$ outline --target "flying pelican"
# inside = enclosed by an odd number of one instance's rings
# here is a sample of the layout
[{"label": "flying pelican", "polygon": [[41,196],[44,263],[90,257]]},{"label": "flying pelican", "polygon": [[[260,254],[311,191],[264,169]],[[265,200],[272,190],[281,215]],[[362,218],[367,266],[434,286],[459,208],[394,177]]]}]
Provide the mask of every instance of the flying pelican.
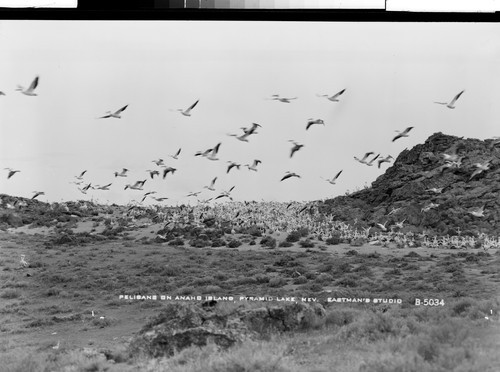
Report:
[{"label": "flying pelican", "polygon": [[4,168],[9,171],[7,178],[8,179],[9,179],[16,173],[21,171],[19,170],[14,170],[10,168]]},{"label": "flying pelican", "polygon": [[232,168],[235,167],[239,170],[241,165],[231,161],[229,161],[227,162],[231,164],[227,167],[227,172],[225,173],[229,173]]},{"label": "flying pelican", "polygon": [[217,179],[217,177],[215,177],[211,182],[209,186],[205,186],[203,187],[209,189],[207,190],[215,191],[214,185]]},{"label": "flying pelican", "polygon": [[244,133],[244,134],[239,136],[236,134],[228,134],[228,136],[232,136],[241,141],[245,142],[249,142],[248,139],[251,133]]},{"label": "flying pelican", "polygon": [[304,145],[298,143],[292,140],[289,140],[289,142],[293,142],[294,144],[294,145],[291,150],[290,157],[291,158],[293,157],[294,153],[300,150]]},{"label": "flying pelican", "polygon": [[163,159],[159,158],[161,159],[151,161],[156,164],[158,166],[160,166],[164,164],[163,161]]},{"label": "flying pelican", "polygon": [[198,195],[202,192],[192,192],[188,194],[187,197],[188,197],[192,196],[197,197],[197,195]]},{"label": "flying pelican", "polygon": [[490,169],[490,161],[492,160],[490,160],[485,163],[476,163],[475,165],[477,169],[473,172],[469,179],[470,180],[475,176],[485,171]]},{"label": "flying pelican", "polygon": [[455,96],[450,103],[444,102],[435,102],[433,103],[444,105],[450,109],[454,109],[455,107],[454,105],[458,99],[465,91],[466,90],[463,90]]},{"label": "flying pelican", "polygon": [[125,106],[121,108],[113,113],[111,111],[107,111],[107,115],[105,115],[99,118],[111,118],[111,117],[120,119],[121,118],[120,114],[129,106],[127,105],[125,105]]},{"label": "flying pelican", "polygon": [[86,170],[82,172],[79,176],[75,176],[75,178],[79,179],[77,180],[81,180],[83,179],[83,175],[88,171]]},{"label": "flying pelican", "polygon": [[171,155],[169,156],[176,160],[178,160],[178,156],[179,156],[181,152],[181,148],[179,148],[177,152],[175,153],[177,154]]},{"label": "flying pelican", "polygon": [[280,182],[282,181],[290,178],[293,177],[301,178],[300,175],[297,174],[293,172],[288,171],[282,178],[280,181]]},{"label": "flying pelican", "polygon": [[143,181],[138,181],[133,185],[127,184],[124,189],[125,191],[128,188],[135,190],[143,190],[143,188],[145,180]]},{"label": "flying pelican", "polygon": [[314,119],[310,118],[309,120],[308,118],[308,124],[307,122],[306,130],[308,130],[312,125],[316,124],[320,124],[325,125],[323,120],[321,119]]},{"label": "flying pelican", "polygon": [[355,156],[354,157],[355,160],[361,163],[366,165],[367,163],[367,159],[369,156],[374,154],[374,152],[367,152],[362,159],[360,159]]},{"label": "flying pelican", "polygon": [[109,187],[113,184],[112,183],[102,186],[96,186],[96,189],[103,190],[109,190]]},{"label": "flying pelican", "polygon": [[165,167],[164,171],[163,172],[163,178],[164,180],[167,175],[167,174],[171,172],[173,175],[177,169],[172,167]]},{"label": "flying pelican", "polygon": [[153,197],[153,199],[159,202],[161,202],[168,199],[168,197]]},{"label": "flying pelican", "polygon": [[368,166],[372,166],[374,161],[381,155],[379,154],[373,158],[368,162],[364,163]]},{"label": "flying pelican", "polygon": [[33,192],[34,194],[31,199],[35,199],[37,197],[41,195],[46,195],[44,194],[46,193],[42,192],[35,191]]},{"label": "flying pelican", "polygon": [[331,179],[326,179],[326,181],[333,185],[337,184],[336,183],[337,178],[338,178],[343,171],[342,169],[341,171],[340,171]]},{"label": "flying pelican", "polygon": [[1,95],[5,96],[6,94],[4,92],[0,91],[0,96],[3,96]]},{"label": "flying pelican", "polygon": [[206,157],[213,149],[211,148],[209,149],[208,149],[202,152],[203,151],[199,151],[195,153],[195,156],[202,156]]},{"label": "flying pelican", "polygon": [[227,197],[232,200],[232,197],[230,196],[230,192],[236,187],[234,186],[232,187],[227,191],[223,191],[219,196],[217,196],[214,200],[224,197]]},{"label": "flying pelican", "polygon": [[216,157],[221,144],[222,143],[218,143],[211,151],[207,156],[207,159],[215,161],[220,159]]},{"label": "flying pelican", "polygon": [[403,132],[397,131],[396,132],[400,133],[394,137],[392,141],[393,142],[402,137],[407,137],[409,136],[408,133],[411,132],[409,131],[415,127],[407,127]]},{"label": "flying pelican", "polygon": [[185,110],[181,109],[177,109],[182,115],[187,116],[191,116],[191,110],[198,104],[199,100],[197,100],[197,101],[190,106],[190,107]]},{"label": "flying pelican", "polygon": [[382,163],[386,162],[390,163],[391,159],[392,159],[394,158],[390,155],[389,155],[386,157],[378,160],[378,168],[380,169]]},{"label": "flying pelican", "polygon": [[84,191],[86,191],[90,189],[91,187],[91,183],[90,183],[81,189]]},{"label": "flying pelican", "polygon": [[147,172],[149,172],[151,179],[154,179],[154,176],[157,175],[159,176],[159,171],[155,170],[147,170]]},{"label": "flying pelican", "polygon": [[484,205],[481,207],[472,209],[467,212],[469,213],[476,217],[484,217],[484,209],[485,205]]},{"label": "flying pelican", "polygon": [[128,169],[125,168],[124,167],[120,173],[116,172],[114,172],[115,177],[127,177],[126,173],[128,172]]},{"label": "flying pelican", "polygon": [[141,203],[145,200],[148,195],[155,194],[156,192],[157,191],[153,191],[145,193],[143,199],[142,198]]},{"label": "flying pelican", "polygon": [[240,127],[242,128],[239,128],[243,130],[245,134],[249,134],[249,135],[253,134],[257,134],[256,131],[257,127],[261,127],[262,126],[256,123],[252,123],[252,127],[250,128]]},{"label": "flying pelican", "polygon": [[257,164],[258,166],[261,162],[260,160],[256,159],[253,162],[252,166],[248,165],[250,164],[245,164],[245,166],[247,166],[249,170],[256,171],[257,171]]},{"label": "flying pelican", "polygon": [[30,96],[36,96],[38,95],[34,93],[34,91],[38,84],[39,78],[37,75],[35,78],[29,87],[30,88],[25,89],[21,86],[19,84],[16,90],[19,91],[24,94]]},{"label": "flying pelican", "polygon": [[279,95],[275,94],[270,97],[273,97],[269,99],[273,100],[277,100],[284,103],[290,103],[290,101],[298,98],[299,97],[287,98],[283,97],[279,97]]},{"label": "flying pelican", "polygon": [[333,102],[339,102],[339,101],[338,97],[344,93],[346,89],[344,89],[339,92],[331,96],[325,95],[327,94],[321,95],[317,94],[318,97],[325,97],[329,100]]}]

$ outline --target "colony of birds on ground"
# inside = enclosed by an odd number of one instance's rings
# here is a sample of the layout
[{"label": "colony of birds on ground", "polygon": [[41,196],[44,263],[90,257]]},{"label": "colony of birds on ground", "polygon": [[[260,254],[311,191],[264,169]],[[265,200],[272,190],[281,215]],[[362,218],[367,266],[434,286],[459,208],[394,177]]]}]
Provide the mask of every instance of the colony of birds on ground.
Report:
[{"label": "colony of birds on ground", "polygon": [[[218,215],[217,219],[221,220],[228,217],[228,212],[213,202],[225,198],[231,201],[227,203],[233,214],[231,219],[237,224],[259,224],[273,231],[289,232],[292,224],[295,229],[301,224],[317,235],[327,237],[332,236],[333,232],[340,232],[342,238],[349,239],[362,237],[372,242],[383,243],[387,238],[410,247],[414,239],[414,233],[401,233],[405,219],[389,227],[386,223],[372,221],[376,231],[371,233],[369,227],[356,226],[356,221],[351,225],[330,220],[318,212],[315,216],[308,207],[315,204],[278,203],[254,204],[253,213],[257,210],[256,216],[250,218],[244,204],[234,202],[231,193],[237,185],[233,186],[227,190],[219,190],[213,197],[201,200],[197,197],[205,189],[212,193],[217,191],[216,186],[219,176],[215,176],[203,189],[187,193],[186,198],[197,198],[199,207],[191,207],[190,213],[198,216],[184,223],[200,223],[207,214]],[[475,242],[473,237],[447,237],[430,239],[424,232],[421,238],[424,245],[433,247],[453,245],[459,247],[475,246]],[[181,147],[168,156],[175,162],[182,156],[190,156],[201,157],[213,162],[223,162],[218,156],[222,141],[214,146],[191,154],[184,154]],[[176,168],[165,164],[164,158],[150,160],[155,165],[145,170],[150,179],[159,178],[175,177]],[[86,194],[93,190],[108,191],[113,184],[97,185],[85,179],[88,170],[83,170],[70,182],[76,185],[81,193]],[[390,163],[395,158],[391,155],[382,156],[369,150],[361,157],[353,156],[354,160],[366,166],[372,166],[376,163],[379,169],[385,163]],[[248,127],[241,127],[242,133],[227,133],[227,135],[243,142],[249,142],[252,137],[257,135],[262,126],[256,122]],[[228,159],[223,169],[225,174],[239,170],[243,166],[253,172],[258,172],[263,161],[254,159],[252,164],[240,164]],[[173,212],[173,208],[162,208],[158,205],[153,208],[163,222],[177,224],[183,212]],[[460,168],[462,159],[457,153],[442,153],[442,170]],[[166,201],[168,197],[155,195],[157,191],[151,190],[144,193],[133,206],[140,206],[148,197],[159,203]],[[96,119],[119,120],[129,108],[128,104],[115,111],[109,111]],[[39,83],[38,75],[27,88],[18,85],[17,90],[26,96],[37,96],[36,89]],[[475,170],[470,176],[469,180],[491,169],[491,160],[475,164]],[[324,98],[336,105],[342,104],[340,99],[347,89],[343,89],[334,95],[317,94],[318,99]],[[124,190],[144,191],[148,177],[125,185]],[[324,120],[319,118],[310,118],[304,124],[304,131],[312,130],[314,126],[326,126]],[[173,110],[186,117],[193,115],[200,100],[196,101],[186,108]],[[280,104],[290,104],[299,97],[285,97],[275,94],[266,99],[276,101]],[[288,140],[291,144],[289,158],[293,158],[295,154],[303,149],[305,145],[293,140]],[[464,91],[462,90],[449,102],[433,102],[444,106],[448,109],[453,109]],[[320,177],[325,181],[333,185],[337,183],[344,170],[337,170],[328,178]],[[482,236],[484,247],[499,247],[500,243],[498,239]],[[410,126],[393,136],[392,142],[409,136],[414,127]],[[278,181],[283,182],[295,178],[301,178],[300,174],[288,170]],[[466,212],[478,218],[484,217],[484,205],[472,209]],[[114,172],[114,179],[129,177],[129,168],[122,168]],[[421,214],[440,206],[432,202],[421,207]],[[6,179],[10,179],[23,170],[9,168],[5,168],[8,172]],[[436,194],[442,193],[443,188],[434,187],[426,191]],[[45,191],[34,191],[32,199],[45,195]],[[277,222],[286,217],[290,223],[284,225]],[[500,139],[495,138],[494,146],[500,143]],[[274,213],[270,213],[268,209],[275,209]],[[169,216],[165,215],[164,211],[169,211]],[[308,215],[308,218],[296,217]],[[266,223],[264,216],[269,218]]]}]

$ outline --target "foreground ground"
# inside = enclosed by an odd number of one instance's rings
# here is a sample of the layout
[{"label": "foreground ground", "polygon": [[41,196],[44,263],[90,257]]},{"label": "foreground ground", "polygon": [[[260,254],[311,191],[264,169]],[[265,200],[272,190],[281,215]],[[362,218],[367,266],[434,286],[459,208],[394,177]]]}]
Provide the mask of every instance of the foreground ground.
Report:
[{"label": "foreground ground", "polygon": [[[495,250],[453,250],[372,245],[352,246],[346,244],[330,245],[311,237],[309,249],[295,242],[289,247],[267,247],[260,244],[261,238],[238,234],[224,237],[242,242],[239,247],[192,247],[186,242],[182,245],[173,245],[153,239],[161,225],[150,225],[130,230],[111,239],[78,244],[57,240],[52,229],[26,227],[0,232],[0,352],[5,363],[0,368],[10,371],[67,370],[210,370],[207,366],[228,363],[239,355],[254,355],[249,365],[259,358],[270,366],[260,370],[355,371],[429,370],[484,371],[500,371],[500,330],[498,319],[500,304],[500,254]],[[220,354],[210,345],[204,349],[188,349],[168,361],[127,360],[125,356],[104,361],[98,351],[111,350],[118,356],[132,338],[168,301],[120,299],[120,295],[154,295],[178,296],[254,296],[314,298],[325,306],[328,318],[299,333],[278,335],[260,344],[248,344]],[[328,302],[329,298],[380,298],[401,299],[401,304],[346,303]],[[220,301],[217,306],[265,306],[265,302],[235,303]],[[90,230],[92,223],[84,222],[72,228],[76,233]],[[415,306],[415,300],[434,299],[437,306]],[[285,240],[286,235],[276,233],[271,235],[278,242]],[[26,257],[27,267],[19,262],[22,254]]]}]

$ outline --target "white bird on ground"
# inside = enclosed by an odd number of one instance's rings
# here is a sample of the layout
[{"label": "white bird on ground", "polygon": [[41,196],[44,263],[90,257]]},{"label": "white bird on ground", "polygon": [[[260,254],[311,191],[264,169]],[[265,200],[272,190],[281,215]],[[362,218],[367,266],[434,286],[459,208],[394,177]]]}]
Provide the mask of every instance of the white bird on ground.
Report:
[{"label": "white bird on ground", "polygon": [[245,164],[245,166],[247,166],[249,170],[256,171],[257,171],[257,167],[261,162],[260,160],[256,159],[252,162],[254,163],[250,166],[249,164]]},{"label": "white bird on ground", "polygon": [[346,89],[344,89],[339,92],[331,96],[327,95],[326,94],[322,95],[317,94],[318,97],[325,97],[329,100],[333,102],[339,102],[339,100],[338,98],[344,93]]},{"label": "white bird on ground", "polygon": [[36,96],[38,95],[34,93],[34,91],[37,86],[39,81],[39,77],[37,75],[35,78],[27,89],[25,89],[21,86],[19,84],[16,90],[19,91],[24,94],[30,96]]},{"label": "white bird on ground", "polygon": [[125,105],[125,106],[114,112],[108,111],[107,110],[107,114],[99,118],[99,119],[104,118],[116,118],[120,119],[121,117],[120,115],[128,106],[129,105]]},{"label": "white bird on ground", "polygon": [[432,193],[438,194],[442,193],[442,192],[444,188],[445,187],[441,187],[439,188],[432,188],[425,190],[427,191],[434,192]]},{"label": "white bird on ground", "polygon": [[307,123],[306,130],[307,130],[313,125],[318,124],[325,125],[323,120],[321,119],[314,119],[310,118]]},{"label": "white bird on ground", "polygon": [[393,206],[392,210],[387,214],[390,215],[397,213],[400,209],[401,211],[401,207],[395,208]]},{"label": "white bird on ground", "polygon": [[403,228],[403,224],[406,220],[405,218],[404,220],[400,222],[396,222],[395,225],[397,227],[401,229]]},{"label": "white bird on ground", "polygon": [[484,217],[484,209],[485,205],[484,205],[481,207],[472,209],[467,212],[469,213],[476,217]]},{"label": "white bird on ground", "polygon": [[435,102],[433,103],[444,105],[450,109],[454,109],[455,107],[454,105],[458,99],[465,91],[466,90],[463,90],[455,96],[450,103],[444,102]]},{"label": "white bird on ground", "polygon": [[197,100],[197,101],[187,108],[186,110],[182,109],[177,109],[182,115],[187,116],[191,116],[191,110],[198,104],[199,100]]},{"label": "white bird on ground", "polygon": [[21,255],[20,263],[23,267],[27,268],[29,267],[29,263],[25,260],[25,255]]},{"label": "white bird on ground", "polygon": [[379,226],[383,231],[387,231],[387,227],[386,226],[388,222],[387,220],[384,224],[378,223],[377,222],[377,226]]},{"label": "white bird on ground", "polygon": [[469,179],[470,180],[475,176],[485,171],[490,169],[490,161],[492,160],[490,160],[484,163],[478,163],[474,164],[477,169],[473,172]]},{"label": "white bird on ground", "polygon": [[440,205],[432,202],[430,203],[421,209],[422,212],[426,212],[430,210],[431,209],[437,208]]},{"label": "white bird on ground", "polygon": [[337,178],[338,178],[343,171],[342,169],[341,171],[340,171],[331,179],[326,179],[326,181],[333,185],[337,184],[336,183]]},{"label": "white bird on ground", "polygon": [[408,137],[409,136],[408,133],[415,127],[407,127],[403,132],[397,131],[396,132],[400,133],[394,137],[392,141],[393,142],[400,138],[404,137]]}]

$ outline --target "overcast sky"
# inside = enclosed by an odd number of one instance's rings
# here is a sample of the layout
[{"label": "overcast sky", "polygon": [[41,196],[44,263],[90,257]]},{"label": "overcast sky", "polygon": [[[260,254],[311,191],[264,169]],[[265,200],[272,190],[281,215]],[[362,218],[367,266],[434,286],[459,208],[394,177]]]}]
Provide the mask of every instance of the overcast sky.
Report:
[{"label": "overcast sky", "polygon": [[[189,192],[202,191],[200,198],[204,200],[236,185],[232,193],[235,200],[317,200],[336,196],[371,183],[386,170],[387,163],[380,169],[359,164],[352,158],[370,151],[396,157],[403,150],[424,142],[434,132],[483,139],[499,136],[500,92],[497,85],[500,74],[500,25],[467,23],[378,23],[155,21],[17,21],[0,21],[0,90],[7,95],[0,97],[0,193],[29,197],[36,191],[45,191],[39,200],[54,201],[83,199],[122,204],[141,199],[146,191],[157,191],[156,196],[168,197],[167,205],[197,200],[185,197]],[[85,169],[85,183],[100,185],[112,183],[109,191],[91,190],[84,196],[72,182]],[[152,161],[160,158],[178,171],[152,180],[146,170],[160,169]],[[241,127],[249,127],[253,121],[263,127],[245,143],[226,134],[243,134]],[[217,162],[193,155],[197,152],[213,147],[221,141]],[[36,76],[41,77],[34,97],[15,91],[18,84],[27,87]],[[453,111],[433,101],[448,101],[465,88]],[[109,111],[114,111],[128,104],[121,118],[96,119]],[[409,137],[392,142],[395,132],[414,125]],[[339,102],[331,102],[316,94],[333,94],[346,88]],[[124,190],[124,186],[145,179],[144,191]],[[191,117],[182,116],[176,109],[188,107],[199,99]],[[298,98],[290,103],[268,100],[273,94]],[[305,145],[290,160],[291,139]],[[227,160],[242,163],[241,169],[226,174]],[[244,165],[255,159],[262,160],[257,172],[248,171]],[[315,125],[305,131],[308,118],[323,119],[326,125]],[[332,178],[339,170],[344,170],[335,186],[321,178]],[[279,182],[287,170],[302,176]],[[130,170],[127,178],[113,177],[122,167]],[[22,171],[8,180],[6,167]],[[215,192],[204,189],[216,176]],[[170,158],[180,147],[182,151],[178,160]]]}]

